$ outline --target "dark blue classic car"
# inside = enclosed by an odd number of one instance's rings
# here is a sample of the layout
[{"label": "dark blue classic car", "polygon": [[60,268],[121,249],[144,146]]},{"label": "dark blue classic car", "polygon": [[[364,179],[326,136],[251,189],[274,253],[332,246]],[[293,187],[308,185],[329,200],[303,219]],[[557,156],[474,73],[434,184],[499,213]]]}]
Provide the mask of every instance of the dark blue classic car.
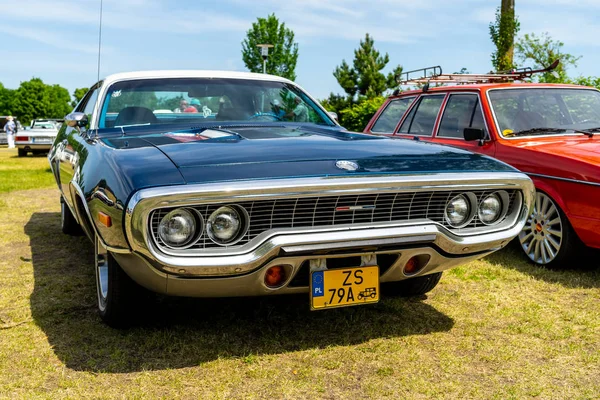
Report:
[{"label": "dark blue classic car", "polygon": [[445,269],[485,256],[507,244],[523,227],[532,202],[533,187],[529,178],[507,165],[490,158],[457,149],[407,140],[393,140],[345,131],[315,100],[292,82],[274,76],[232,72],[164,71],[112,75],[93,86],[64,124],[48,157],[61,192],[62,230],[69,235],[83,232],[94,242],[99,314],[108,325],[125,326],[145,290],[176,296],[224,297],[306,293],[311,310],[378,302],[382,285],[388,285],[390,294],[417,295],[433,290]]}]

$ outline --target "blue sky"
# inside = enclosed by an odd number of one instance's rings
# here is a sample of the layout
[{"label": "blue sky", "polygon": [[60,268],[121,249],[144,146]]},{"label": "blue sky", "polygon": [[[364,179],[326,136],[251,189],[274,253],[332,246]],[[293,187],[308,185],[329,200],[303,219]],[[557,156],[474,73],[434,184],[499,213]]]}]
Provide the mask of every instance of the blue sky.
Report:
[{"label": "blue sky", "polygon": [[[400,63],[406,70],[440,64],[446,72],[454,72],[465,66],[470,72],[486,72],[491,69],[490,54],[493,49],[487,29],[501,0],[268,0],[260,1],[226,0],[209,1],[135,0],[104,0],[101,76],[116,72],[153,69],[198,69],[245,70],[241,57],[241,43],[255,18],[274,13],[295,32],[300,47],[296,81],[317,98],[326,98],[330,92],[342,92],[331,72],[344,59],[351,63],[354,50],[367,31],[373,36],[377,48],[391,57],[388,69]],[[17,88],[20,82],[35,76],[50,84],[60,84],[71,91],[77,87],[88,87],[96,81],[97,65],[99,0],[0,0],[0,80],[7,88]],[[516,0],[516,11],[521,23],[521,34],[549,32],[552,37],[565,43],[564,50],[581,57],[578,68],[568,71],[572,75],[600,75],[600,0]]]}]

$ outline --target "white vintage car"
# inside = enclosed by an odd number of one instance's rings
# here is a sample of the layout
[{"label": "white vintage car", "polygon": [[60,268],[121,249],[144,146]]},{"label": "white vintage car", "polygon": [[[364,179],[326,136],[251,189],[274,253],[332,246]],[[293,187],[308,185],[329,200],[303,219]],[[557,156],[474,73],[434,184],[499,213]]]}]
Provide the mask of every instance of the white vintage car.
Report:
[{"label": "white vintage car", "polygon": [[57,125],[53,122],[47,121],[49,122],[35,122],[32,127],[18,132],[15,138],[15,144],[18,150],[18,157],[26,156],[30,151],[34,154],[44,153],[48,153],[58,133]]}]

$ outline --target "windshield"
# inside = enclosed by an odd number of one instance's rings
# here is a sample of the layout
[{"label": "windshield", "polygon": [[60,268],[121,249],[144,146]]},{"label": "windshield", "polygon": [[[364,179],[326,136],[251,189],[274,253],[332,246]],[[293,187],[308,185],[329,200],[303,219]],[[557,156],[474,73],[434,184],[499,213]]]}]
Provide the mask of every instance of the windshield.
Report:
[{"label": "windshield", "polygon": [[600,127],[600,92],[589,89],[545,88],[524,88],[520,89],[510,89],[492,90],[488,92],[493,112],[496,118],[499,130],[504,137],[518,134],[519,132],[532,133],[539,129],[542,134],[546,128],[555,133],[567,132],[571,130],[587,130]]},{"label": "windshield", "polygon": [[327,115],[306,94],[296,87],[284,82],[222,78],[169,78],[167,79],[147,79],[119,82],[109,87],[99,116],[99,128],[106,128],[135,125],[150,125],[172,123],[207,123],[224,121],[231,122],[269,122],[286,121],[311,123],[323,125],[335,125]]}]

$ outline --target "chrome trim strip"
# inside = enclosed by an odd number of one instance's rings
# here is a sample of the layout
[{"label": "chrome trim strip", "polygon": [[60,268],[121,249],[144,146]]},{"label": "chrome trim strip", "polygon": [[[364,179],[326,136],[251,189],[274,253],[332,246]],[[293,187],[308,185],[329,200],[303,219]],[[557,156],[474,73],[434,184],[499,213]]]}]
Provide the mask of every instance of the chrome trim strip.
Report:
[{"label": "chrome trim strip", "polygon": [[[329,177],[227,182],[213,183],[202,185],[183,185],[143,189],[133,195],[126,207],[125,228],[128,240],[133,250],[161,264],[164,271],[178,274],[180,269],[193,268],[194,274],[214,276],[243,274],[258,268],[277,254],[282,246],[305,245],[323,243],[377,240],[409,236],[436,235],[434,243],[447,252],[458,254],[468,251],[480,251],[495,247],[519,233],[531,208],[535,191],[532,181],[526,175],[516,172],[483,173],[449,173],[414,175]],[[314,196],[315,194],[354,194],[386,192],[406,192],[456,190],[467,190],[473,189],[516,189],[522,192],[523,200],[509,226],[474,228],[472,232],[460,234],[428,220],[415,220],[408,222],[337,226],[271,232],[249,248],[223,249],[219,252],[204,251],[189,257],[164,254],[153,245],[148,228],[148,217],[151,211],[158,208],[255,199],[264,199]]]},{"label": "chrome trim strip", "polygon": [[290,254],[302,252],[310,252],[326,250],[333,250],[349,248],[354,248],[366,246],[377,246],[398,244],[415,243],[421,242],[426,243],[435,241],[436,235],[421,235],[419,236],[413,236],[376,240],[367,240],[351,242],[328,243],[308,245],[288,246],[282,248],[283,251]]},{"label": "chrome trim strip", "polygon": [[550,179],[558,180],[563,181],[574,183],[596,186],[600,187],[600,183],[595,182],[591,182],[573,179],[560,177],[553,176],[540,174],[525,172],[526,175],[531,176]]}]

